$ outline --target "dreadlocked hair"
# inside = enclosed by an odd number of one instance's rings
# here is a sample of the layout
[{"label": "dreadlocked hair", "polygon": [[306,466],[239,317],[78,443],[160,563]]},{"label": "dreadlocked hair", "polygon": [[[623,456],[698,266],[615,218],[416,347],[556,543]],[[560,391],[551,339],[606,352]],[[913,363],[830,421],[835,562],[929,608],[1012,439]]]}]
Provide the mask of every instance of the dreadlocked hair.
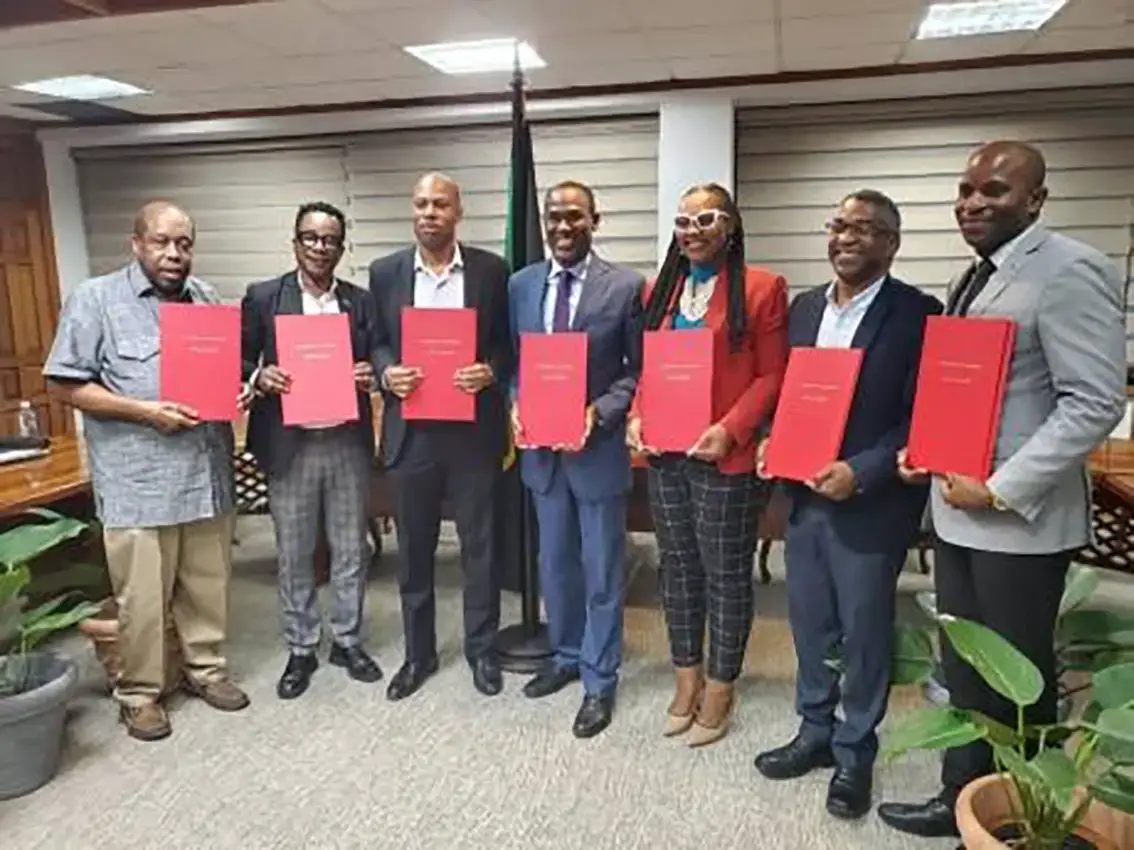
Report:
[{"label": "dreadlocked hair", "polygon": [[[726,318],[729,335],[730,349],[736,351],[742,346],[747,329],[747,315],[745,295],[746,262],[743,225],[739,211],[729,191],[715,182],[691,187],[682,194],[683,199],[697,192],[705,192],[715,197],[721,210],[729,215],[730,231],[725,245],[722,266],[726,275],[728,300]],[[643,321],[645,330],[658,330],[670,315],[677,313],[680,300],[690,269],[690,260],[682,253],[676,234],[671,240],[666,255],[643,313]]]}]

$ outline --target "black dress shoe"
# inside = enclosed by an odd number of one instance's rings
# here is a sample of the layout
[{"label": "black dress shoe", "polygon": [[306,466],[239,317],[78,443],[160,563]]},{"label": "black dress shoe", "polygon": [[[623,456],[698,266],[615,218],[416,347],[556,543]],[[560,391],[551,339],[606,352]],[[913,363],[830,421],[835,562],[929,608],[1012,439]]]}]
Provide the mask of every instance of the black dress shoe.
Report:
[{"label": "black dress shoe", "polygon": [[829,745],[817,745],[806,743],[798,735],[786,745],[760,754],[755,758],[755,766],[760,773],[767,778],[775,780],[783,780],[799,778],[817,769],[834,767],[835,763],[833,755]]},{"label": "black dress shoe", "polygon": [[406,698],[418,691],[427,679],[438,671],[439,665],[437,657],[424,662],[405,662],[392,678],[387,690],[387,700],[396,701]]},{"label": "black dress shoe", "polygon": [[941,837],[960,836],[953,807],[939,798],[934,798],[923,804],[884,803],[879,806],[879,815],[886,824],[897,830],[922,837]]},{"label": "black dress shoe", "polygon": [[288,700],[297,698],[307,690],[312,676],[318,666],[318,659],[313,655],[303,655],[291,654],[284,671],[277,685],[277,694],[280,699]]},{"label": "black dress shoe", "polygon": [[583,739],[594,737],[605,729],[611,722],[614,705],[614,694],[602,695],[604,696],[586,695],[574,721],[572,733],[578,738]]},{"label": "black dress shoe", "polygon": [[503,681],[501,669],[498,661],[492,654],[485,654],[476,658],[471,664],[472,668],[474,686],[482,694],[488,696],[498,695],[503,690]]},{"label": "black dress shoe", "polygon": [[337,644],[332,644],[329,656],[329,663],[346,669],[351,678],[362,682],[371,683],[378,681],[384,676],[379,666],[364,650],[357,646],[344,646]]},{"label": "black dress shoe", "polygon": [[536,675],[524,685],[523,692],[526,697],[533,698],[539,698],[551,695],[561,690],[572,682],[577,681],[580,677],[578,670],[551,667]]},{"label": "black dress shoe", "polygon": [[873,777],[871,769],[858,769],[838,768],[830,781],[826,805],[827,811],[835,817],[851,820],[861,818],[870,810],[872,798],[872,781]]}]

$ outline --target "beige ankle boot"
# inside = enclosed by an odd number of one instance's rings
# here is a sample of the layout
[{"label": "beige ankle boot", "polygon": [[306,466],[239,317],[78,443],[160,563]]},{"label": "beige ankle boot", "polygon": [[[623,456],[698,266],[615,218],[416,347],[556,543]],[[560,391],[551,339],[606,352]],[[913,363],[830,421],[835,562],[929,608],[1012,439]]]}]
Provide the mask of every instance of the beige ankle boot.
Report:
[{"label": "beige ankle boot", "polygon": [[703,697],[687,740],[688,746],[692,748],[705,746],[717,742],[726,735],[736,702],[734,687],[731,683],[724,683],[708,678],[705,683]]},{"label": "beige ankle boot", "polygon": [[703,674],[700,666],[675,668],[675,694],[668,708],[666,726],[663,733],[667,738],[683,734],[692,726],[703,686]]}]

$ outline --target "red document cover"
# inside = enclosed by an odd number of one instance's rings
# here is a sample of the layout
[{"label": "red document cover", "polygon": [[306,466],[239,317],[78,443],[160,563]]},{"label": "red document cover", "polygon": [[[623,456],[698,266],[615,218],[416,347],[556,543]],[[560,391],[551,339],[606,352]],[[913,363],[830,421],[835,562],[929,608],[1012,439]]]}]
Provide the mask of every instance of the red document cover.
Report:
[{"label": "red document cover", "polygon": [[454,383],[454,375],[459,369],[476,363],[477,316],[475,310],[470,308],[436,309],[404,308],[401,317],[402,364],[422,369],[424,377],[415,390],[402,403],[403,418],[410,420],[475,421],[476,397],[458,388]]},{"label": "red document cover", "polygon": [[984,480],[990,475],[1006,380],[1015,341],[1015,323],[1009,319],[976,317],[932,316],[927,319],[908,443],[908,460],[911,465],[938,474],[954,473]]},{"label": "red document cover", "polygon": [[643,369],[639,383],[639,400],[642,424],[642,442],[653,450],[687,452],[712,423],[713,332],[707,329],[648,331],[644,334]]},{"label": "red document cover", "polygon": [[343,314],[321,315],[278,315],[275,319],[276,338],[279,366],[291,375],[291,390],[281,396],[283,421],[286,426],[318,425],[357,421],[359,417],[357,390],[353,375],[353,356],[348,315]]},{"label": "red document cover", "polygon": [[791,349],[784,381],[774,418],[764,463],[767,475],[807,483],[826,465],[838,459],[863,357],[862,349],[800,347]]},{"label": "red document cover", "polygon": [[587,370],[588,338],[586,332],[559,332],[555,333],[521,333],[518,400],[523,445],[534,447],[576,446],[580,444],[585,430],[585,413],[587,402]]},{"label": "red document cover", "polygon": [[239,416],[237,401],[240,392],[241,370],[240,337],[240,307],[229,305],[162,303],[159,308],[160,359],[160,396],[162,400],[183,404],[195,410],[202,421],[235,421]]}]

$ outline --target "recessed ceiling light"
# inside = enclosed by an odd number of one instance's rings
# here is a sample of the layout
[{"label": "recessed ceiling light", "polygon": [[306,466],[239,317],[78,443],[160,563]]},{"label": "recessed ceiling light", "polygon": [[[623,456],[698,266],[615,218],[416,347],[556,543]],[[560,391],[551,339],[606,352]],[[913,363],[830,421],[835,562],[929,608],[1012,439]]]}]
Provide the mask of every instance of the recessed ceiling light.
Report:
[{"label": "recessed ceiling light", "polygon": [[77,75],[36,81],[12,86],[15,90],[65,99],[91,101],[126,97],[149,93],[144,89],[107,78],[90,75]]},{"label": "recessed ceiling light", "polygon": [[501,38],[461,42],[451,42],[405,47],[405,51],[445,74],[462,74],[513,71],[518,54],[520,66],[524,70],[543,68],[547,65],[530,44],[511,38]]},{"label": "recessed ceiling light", "polygon": [[1066,4],[1066,0],[972,0],[968,2],[940,2],[930,5],[916,35],[916,39],[928,39],[1035,30],[1042,26],[1049,20]]}]

